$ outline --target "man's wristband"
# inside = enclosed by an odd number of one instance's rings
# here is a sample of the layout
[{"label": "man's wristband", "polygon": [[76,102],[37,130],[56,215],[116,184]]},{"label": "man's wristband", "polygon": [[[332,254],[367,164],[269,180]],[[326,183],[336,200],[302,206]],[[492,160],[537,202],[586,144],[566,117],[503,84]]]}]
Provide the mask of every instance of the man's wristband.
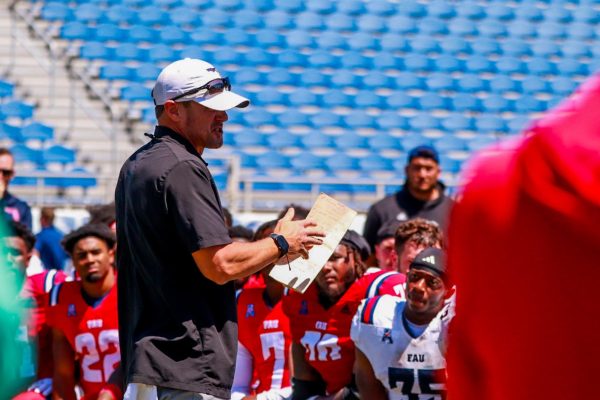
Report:
[{"label": "man's wristband", "polygon": [[284,236],[273,233],[269,235],[274,241],[279,251],[279,259],[287,254],[289,250],[289,246],[287,241]]}]

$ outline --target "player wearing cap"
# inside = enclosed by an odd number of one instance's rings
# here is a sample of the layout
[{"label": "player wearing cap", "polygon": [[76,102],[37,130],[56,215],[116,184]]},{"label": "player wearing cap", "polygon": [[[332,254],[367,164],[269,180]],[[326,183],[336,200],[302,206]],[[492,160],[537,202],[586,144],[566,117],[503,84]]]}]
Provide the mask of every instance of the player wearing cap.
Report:
[{"label": "player wearing cap", "polygon": [[378,231],[374,249],[377,266],[381,269],[387,271],[396,270],[397,259],[397,255],[395,247],[395,233],[400,223],[398,220],[390,220],[383,224]]},{"label": "player wearing cap", "polygon": [[372,400],[424,398],[438,400],[445,399],[446,365],[445,356],[448,328],[454,314],[454,302],[445,302],[451,291],[446,273],[445,256],[442,250],[435,248],[427,248],[419,254],[411,264],[407,284],[407,300],[387,295],[367,299],[361,303],[352,322],[351,337],[356,346],[356,357],[354,369],[358,388],[361,398]]},{"label": "player wearing cap", "polygon": [[389,220],[405,221],[412,218],[419,217],[437,222],[445,230],[450,209],[453,204],[453,200],[444,194],[445,187],[439,179],[441,171],[439,164],[439,153],[431,146],[418,146],[410,151],[405,169],[406,181],[401,190],[373,204],[368,212],[364,227],[364,236],[373,249],[376,242],[378,230]]},{"label": "player wearing cap", "polygon": [[248,105],[248,100],[232,91],[229,79],[221,76],[213,65],[199,59],[183,59],[170,64],[160,72],[152,92],[158,124],[151,141],[136,151],[123,165],[116,188],[117,232],[118,245],[117,262],[119,273],[119,330],[125,380],[129,385],[125,397],[138,399],[195,396],[221,399],[230,398],[237,347],[237,317],[234,280],[255,273],[285,255],[307,255],[307,250],[322,242],[323,232],[315,228],[316,224],[305,220],[293,221],[293,210],[289,210],[276,226],[271,236],[252,243],[232,242],[225,223],[219,195],[212,176],[202,156],[205,149],[219,149],[223,143],[223,125],[227,120],[227,110]]},{"label": "player wearing cap", "polygon": [[292,336],[293,390],[292,400],[300,400],[332,395],[336,398],[352,398],[352,366],[354,358],[354,346],[350,338],[350,326],[351,320],[361,300],[367,297],[383,294],[399,295],[403,293],[404,276],[395,272],[380,271],[362,275],[366,268],[364,262],[369,256],[369,247],[364,238],[354,231],[348,231],[316,279],[315,284],[311,285],[304,294],[293,292],[283,300],[284,310],[290,319]]}]

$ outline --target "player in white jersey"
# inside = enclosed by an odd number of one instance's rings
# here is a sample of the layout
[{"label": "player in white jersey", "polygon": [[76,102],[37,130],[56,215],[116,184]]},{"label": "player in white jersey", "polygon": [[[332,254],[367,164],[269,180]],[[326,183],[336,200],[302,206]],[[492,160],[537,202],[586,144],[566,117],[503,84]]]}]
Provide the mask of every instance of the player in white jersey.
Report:
[{"label": "player in white jersey", "polygon": [[445,354],[449,324],[454,315],[454,301],[446,301],[453,292],[447,278],[444,254],[442,250],[435,248],[427,248],[416,256],[415,260],[411,263],[408,275],[406,300],[387,295],[364,300],[358,310],[352,322],[351,337],[355,344],[356,350],[354,373],[361,398],[372,400],[445,400],[446,365]]}]

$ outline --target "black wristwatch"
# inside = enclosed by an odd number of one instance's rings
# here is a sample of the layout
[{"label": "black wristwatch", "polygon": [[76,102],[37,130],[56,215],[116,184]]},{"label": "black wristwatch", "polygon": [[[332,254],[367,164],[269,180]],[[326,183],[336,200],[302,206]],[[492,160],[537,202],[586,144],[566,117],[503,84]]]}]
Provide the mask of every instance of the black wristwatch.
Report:
[{"label": "black wristwatch", "polygon": [[279,251],[279,258],[280,258],[287,254],[289,249],[289,245],[284,236],[273,233],[269,235],[274,241]]}]

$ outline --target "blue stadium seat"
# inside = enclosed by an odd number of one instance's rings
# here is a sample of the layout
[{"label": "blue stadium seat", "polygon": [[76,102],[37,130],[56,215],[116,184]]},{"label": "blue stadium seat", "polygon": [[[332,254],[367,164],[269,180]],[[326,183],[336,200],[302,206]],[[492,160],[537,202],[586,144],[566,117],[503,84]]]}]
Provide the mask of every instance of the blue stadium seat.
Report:
[{"label": "blue stadium seat", "polygon": [[357,23],[358,30],[366,33],[374,34],[381,33],[385,30],[385,25],[381,23],[381,16],[371,14],[367,14],[359,17]]},{"label": "blue stadium seat", "polygon": [[497,75],[489,79],[489,83],[490,91],[495,93],[518,92],[520,91],[520,86],[517,80],[513,79],[506,75]]},{"label": "blue stadium seat", "polygon": [[243,29],[251,30],[256,29],[261,29],[264,25],[263,16],[259,12],[252,10],[247,9],[243,9],[236,12],[233,17],[233,26]]},{"label": "blue stadium seat", "polygon": [[373,91],[380,89],[386,89],[391,87],[393,83],[392,78],[387,74],[378,70],[374,70],[366,74],[362,79],[362,84],[363,88]]},{"label": "blue stadium seat", "polygon": [[120,98],[124,100],[132,102],[141,101],[151,101],[151,90],[141,84],[132,84],[122,88]]},{"label": "blue stadium seat", "polygon": [[354,69],[352,68],[361,69],[370,69],[372,66],[372,60],[368,57],[363,55],[359,52],[355,51],[347,51],[343,57],[341,57],[341,63],[342,67],[349,69]]},{"label": "blue stadium seat", "polygon": [[433,91],[427,92],[418,98],[418,102],[419,106],[422,110],[444,110],[448,108],[449,102],[448,98],[440,95],[432,90]]},{"label": "blue stadium seat", "polygon": [[255,107],[251,112],[247,112],[243,113],[245,124],[251,127],[255,127],[267,125],[277,125],[275,119],[274,115],[262,108]]},{"label": "blue stadium seat", "polygon": [[359,76],[350,70],[344,69],[339,69],[332,74],[330,80],[331,83],[334,87],[339,88],[349,87],[356,88],[361,84],[359,80]]},{"label": "blue stadium seat", "polygon": [[573,80],[567,77],[561,76],[557,77],[550,81],[550,86],[554,94],[566,96],[571,94],[577,87],[577,83]]},{"label": "blue stadium seat", "polygon": [[507,31],[510,37],[520,38],[525,39],[529,39],[537,37],[537,31],[536,24],[532,24],[519,19],[516,19],[511,22],[507,24]]},{"label": "blue stadium seat", "polygon": [[297,49],[304,48],[315,48],[314,38],[310,34],[310,33],[304,30],[293,30],[286,33],[286,42],[289,47]]},{"label": "blue stadium seat", "polygon": [[561,52],[564,57],[572,59],[579,59],[588,57],[592,57],[592,54],[589,45],[583,41],[575,40],[571,39],[564,42],[561,47]]},{"label": "blue stadium seat", "polygon": [[498,38],[505,37],[507,33],[505,23],[499,21],[487,19],[484,23],[479,26],[478,30],[480,37],[493,38]]},{"label": "blue stadium seat", "polygon": [[441,121],[441,125],[444,130],[448,132],[468,131],[472,131],[474,128],[473,120],[469,117],[467,117],[461,114],[453,113],[445,117]]},{"label": "blue stadium seat", "polygon": [[327,30],[318,36],[316,40],[318,45],[320,49],[326,50],[341,49],[347,49],[347,37],[335,31],[331,31]]},{"label": "blue stadium seat", "polygon": [[130,7],[118,3],[112,5],[106,10],[105,14],[107,21],[119,25],[124,24],[131,25],[137,18],[137,11]]},{"label": "blue stadium seat", "polygon": [[427,6],[427,14],[430,16],[439,18],[444,19],[448,19],[453,18],[456,14],[456,7],[446,1],[438,0],[429,2]]},{"label": "blue stadium seat", "polygon": [[545,111],[547,107],[546,102],[535,97],[531,95],[524,95],[519,98],[515,100],[515,111],[519,113],[529,113]]},{"label": "blue stadium seat", "polygon": [[67,40],[92,40],[93,34],[94,32],[85,24],[76,20],[71,22],[67,22],[62,25],[60,32],[60,37]]},{"label": "blue stadium seat", "polygon": [[543,22],[538,25],[537,30],[537,34],[539,38],[555,40],[565,39],[567,35],[565,25],[561,23],[555,22]]},{"label": "blue stadium seat", "polygon": [[168,24],[169,18],[169,14],[163,10],[153,5],[147,5],[138,10],[137,19],[137,23],[148,26],[153,26],[158,25],[163,26]]},{"label": "blue stadium seat", "polygon": [[388,107],[393,110],[402,109],[411,109],[416,108],[419,106],[414,97],[411,96],[406,93],[405,94],[405,90],[396,91],[391,93],[385,100]]},{"label": "blue stadium seat", "polygon": [[507,74],[522,74],[526,72],[525,66],[522,61],[518,58],[509,56],[503,56],[495,62],[498,73]]},{"label": "blue stadium seat", "polygon": [[397,137],[389,135],[384,132],[378,132],[376,135],[368,138],[368,145],[371,150],[381,151],[382,150],[401,149],[400,143],[400,139]]},{"label": "blue stadium seat", "polygon": [[0,104],[0,115],[2,115],[6,118],[17,118],[23,120],[27,120],[33,117],[34,106],[21,101],[16,100],[12,100],[5,103]]},{"label": "blue stadium seat", "polygon": [[490,38],[481,37],[471,43],[472,53],[479,56],[488,56],[502,53],[500,45],[498,41]]},{"label": "blue stadium seat", "polygon": [[515,17],[517,20],[514,24],[527,24],[531,22],[538,22],[544,20],[544,15],[541,9],[537,7],[533,2],[529,3],[524,3],[515,8]]},{"label": "blue stadium seat", "polygon": [[275,5],[273,0],[246,0],[248,1],[244,1],[244,5],[246,8],[255,10],[261,12],[266,12],[275,8]]},{"label": "blue stadium seat", "polygon": [[[7,140],[15,142],[21,141],[21,127],[15,126],[4,122],[0,122],[0,140]],[[2,117],[1,112],[0,114],[0,120]]]},{"label": "blue stadium seat", "polygon": [[293,21],[290,14],[278,9],[269,11],[264,14],[264,20],[265,28],[276,30],[292,29],[293,25]]},{"label": "blue stadium seat", "polygon": [[382,131],[386,132],[392,130],[406,129],[408,126],[406,118],[400,115],[394,110],[388,110],[383,112],[376,117],[375,122],[376,126]]},{"label": "blue stadium seat", "polygon": [[10,150],[13,155],[16,162],[19,163],[25,162],[26,163],[32,163],[37,165],[41,165],[43,161],[40,150],[34,149],[29,147],[24,144],[19,143],[12,146]]},{"label": "blue stadium seat", "polygon": [[484,112],[496,113],[500,114],[500,113],[513,111],[513,102],[509,99],[497,94],[491,94],[482,100]]},{"label": "blue stadium seat", "polygon": [[393,14],[396,10],[396,5],[386,0],[372,0],[365,3],[365,6],[368,14],[380,17],[385,16],[389,16]]},{"label": "blue stadium seat", "polygon": [[429,90],[434,91],[451,91],[455,89],[454,80],[451,74],[446,73],[434,72],[426,79],[426,86]]},{"label": "blue stadium seat", "polygon": [[229,28],[232,22],[231,13],[218,8],[213,8],[203,11],[200,15],[203,26],[209,28]]},{"label": "blue stadium seat", "polygon": [[213,6],[213,0],[182,0],[183,5],[189,7],[193,9],[202,10],[207,9]]},{"label": "blue stadium seat", "polygon": [[371,154],[364,157],[358,159],[360,169],[364,172],[389,171],[393,170],[392,160],[388,158],[385,158],[378,154]]},{"label": "blue stadium seat", "polygon": [[209,45],[213,45],[216,43],[224,43],[225,39],[221,33],[213,29],[206,27],[198,27],[193,30],[190,34],[190,40],[193,44],[198,45],[208,44]]},{"label": "blue stadium seat", "polygon": [[523,40],[513,38],[506,40],[500,44],[501,49],[501,53],[506,56],[520,57],[532,55],[531,54],[530,44]]},{"label": "blue stadium seat", "polygon": [[75,162],[76,158],[76,154],[75,150],[69,148],[61,145],[54,145],[47,148],[42,151],[41,155],[43,162],[47,164],[51,163],[66,164],[71,164]]},{"label": "blue stadium seat", "polygon": [[427,72],[432,70],[433,63],[431,58],[423,54],[410,53],[405,56],[403,61],[405,67],[407,71],[416,72]]},{"label": "blue stadium seat", "polygon": [[494,136],[481,134],[473,138],[469,139],[466,143],[468,151],[475,152],[487,147],[488,147],[497,142],[497,140]]},{"label": "blue stadium seat", "polygon": [[380,38],[380,46],[382,51],[391,52],[398,52],[403,51],[407,49],[407,40],[402,35],[395,33],[385,33]]},{"label": "blue stadium seat", "polygon": [[370,115],[363,111],[355,110],[349,114],[344,116],[343,120],[348,128],[352,130],[356,129],[365,128],[374,128],[375,126],[374,118]]},{"label": "blue stadium seat", "polygon": [[265,83],[265,77],[256,68],[250,67],[241,67],[235,74],[232,78],[233,78],[233,84],[238,85],[254,84],[261,85]]},{"label": "blue stadium seat", "polygon": [[448,27],[450,33],[454,35],[461,36],[475,36],[478,32],[476,23],[470,20],[458,17],[451,20]]},{"label": "blue stadium seat", "polygon": [[289,94],[289,103],[292,107],[313,106],[317,105],[318,97],[315,93],[311,92],[309,89],[301,87],[297,89]]},{"label": "blue stadium seat", "polygon": [[308,151],[297,154],[291,158],[290,162],[293,168],[298,172],[303,172],[309,170],[324,170],[327,168],[325,163],[325,159],[321,156],[316,155]]},{"label": "blue stadium seat", "polygon": [[331,0],[308,0],[306,3],[306,8],[308,11],[315,12],[319,14],[329,14],[333,12],[336,8],[335,3]]},{"label": "blue stadium seat", "polygon": [[545,39],[541,39],[543,40],[538,40],[532,43],[531,47],[532,55],[540,57],[547,57],[558,56],[560,53],[560,48],[558,44],[553,41]]},{"label": "blue stadium seat", "polygon": [[338,150],[358,149],[362,149],[368,147],[368,141],[366,136],[360,135],[353,132],[350,132],[339,135],[334,138],[335,146]]},{"label": "blue stadium seat", "polygon": [[337,89],[331,89],[326,93],[322,96],[322,100],[323,105],[327,108],[334,107],[351,107],[352,103],[351,97],[346,94],[342,91]]},{"label": "blue stadium seat", "polygon": [[300,12],[305,9],[305,2],[302,0],[274,0],[274,8],[278,9],[282,9],[288,13],[295,14]]},{"label": "blue stadium seat", "polygon": [[77,21],[84,23],[99,22],[104,13],[101,7],[96,4],[91,3],[79,4],[74,11],[74,16]]},{"label": "blue stadium seat", "polygon": [[243,2],[240,0],[214,0],[214,6],[222,10],[229,11],[234,11],[239,9],[243,7]]},{"label": "blue stadium seat", "polygon": [[300,138],[301,142],[305,148],[309,149],[322,148],[332,148],[334,145],[333,136],[325,134],[322,131],[318,130],[316,131],[312,131],[308,134],[304,135]]},{"label": "blue stadium seat", "polygon": [[485,17],[485,12],[483,7],[476,3],[472,1],[463,1],[457,9],[457,17],[462,18],[473,20],[479,20]]},{"label": "blue stadium seat", "polygon": [[49,21],[69,21],[72,17],[72,13],[70,9],[67,4],[60,2],[48,2],[43,5],[40,15],[42,19]]},{"label": "blue stadium seat", "polygon": [[514,134],[522,132],[526,129],[527,129],[529,125],[531,122],[529,117],[525,115],[521,116],[517,116],[514,118],[508,121],[508,125],[509,133],[513,133]]},{"label": "blue stadium seat", "polygon": [[471,54],[472,50],[470,45],[468,41],[463,38],[455,36],[447,36],[441,38],[439,44],[441,51],[449,55],[467,54]]},{"label": "blue stadium seat", "polygon": [[[418,146],[425,145],[433,145],[433,141],[429,138],[421,135],[421,134],[414,132],[409,135],[401,137],[401,145],[404,151],[408,152],[414,148]],[[405,165],[404,159],[403,162],[399,164],[401,170]]]},{"label": "blue stadium seat", "polygon": [[465,62],[465,70],[469,72],[478,74],[481,73],[488,73],[495,72],[495,67],[493,62],[489,58],[477,55],[472,56],[467,58]]},{"label": "blue stadium seat", "polygon": [[254,65],[256,66],[261,65],[266,66],[270,66],[274,65],[275,59],[274,54],[268,52],[262,49],[258,48],[252,48],[246,53],[245,53],[243,58],[245,62],[249,65]]},{"label": "blue stadium seat", "polygon": [[114,55],[113,49],[100,42],[89,41],[82,44],[79,50],[79,56],[84,59],[91,60],[102,60],[100,59],[108,60],[112,60]]},{"label": "blue stadium seat", "polygon": [[476,97],[472,94],[468,93],[459,93],[450,99],[452,108],[452,110],[464,112],[466,111],[471,112],[480,112],[482,109],[481,101]]},{"label": "blue stadium seat", "polygon": [[576,23],[578,22],[590,24],[597,24],[600,20],[600,15],[598,11],[594,8],[592,4],[582,4],[584,3],[578,5],[575,9],[572,10],[572,15],[573,19]]},{"label": "blue stadium seat", "polygon": [[148,60],[155,63],[170,63],[180,59],[179,52],[174,47],[164,44],[160,43],[152,46],[148,49]]},{"label": "blue stadium seat", "polygon": [[277,54],[277,65],[281,67],[293,67],[304,66],[308,63],[306,55],[292,49],[287,49]]},{"label": "blue stadium seat", "polygon": [[440,71],[438,72],[453,73],[460,72],[464,70],[464,64],[462,60],[457,57],[453,55],[444,54],[434,59],[434,64],[435,70]]},{"label": "blue stadium seat", "polygon": [[282,131],[280,132],[275,132],[267,136],[267,142],[270,148],[274,149],[278,149],[294,147],[300,147],[300,137],[297,135],[291,134],[286,131]]},{"label": "blue stadium seat", "polygon": [[372,90],[359,90],[354,96],[354,102],[355,106],[359,109],[370,108],[381,108],[383,105],[383,98],[379,96]]},{"label": "blue stadium seat", "polygon": [[349,49],[356,51],[361,51],[372,50],[374,51],[379,50],[378,42],[372,34],[364,32],[357,32],[347,37],[347,42]]},{"label": "blue stadium seat", "polygon": [[254,45],[254,37],[249,33],[246,30],[235,27],[235,28],[228,29],[224,31],[224,35],[227,39],[227,46],[249,46]]},{"label": "blue stadium seat", "polygon": [[434,148],[443,154],[443,153],[455,151],[466,151],[466,140],[460,137],[451,134],[449,135],[445,135],[435,140],[433,144]]},{"label": "blue stadium seat", "polygon": [[417,22],[412,18],[406,15],[397,15],[390,17],[387,21],[387,31],[391,33],[404,35],[417,33],[418,29]]},{"label": "blue stadium seat", "polygon": [[159,31],[159,36],[161,43],[169,45],[181,45],[185,44],[189,42],[189,36],[188,32],[178,27],[169,25],[169,26],[162,27]]},{"label": "blue stadium seat", "polygon": [[[331,112],[333,111],[324,110],[310,116],[311,125],[317,129],[321,129],[331,127],[339,127],[342,123],[342,117],[338,114]],[[326,147],[324,146],[317,146],[320,147]],[[305,142],[305,146],[307,145]]]},{"label": "blue stadium seat", "polygon": [[422,35],[422,34],[413,37],[409,42],[410,50],[415,53],[423,54],[436,53],[440,50],[438,42],[434,37],[427,35]]},{"label": "blue stadium seat", "polygon": [[443,35],[448,34],[447,21],[439,18],[433,17],[424,17],[417,26],[420,34],[434,36]]},{"label": "blue stadium seat", "polygon": [[337,11],[349,15],[358,15],[364,13],[365,9],[365,3],[361,0],[338,0],[337,3]]},{"label": "blue stadium seat", "polygon": [[528,74],[534,75],[543,76],[556,73],[556,69],[554,63],[545,58],[539,57],[531,57],[526,63],[525,69]]},{"label": "blue stadium seat", "polygon": [[260,29],[255,32],[255,44],[253,45],[263,48],[269,48],[274,47],[281,48],[285,47],[285,37],[282,35],[269,29]]},{"label": "blue stadium seat", "polygon": [[157,41],[158,35],[158,31],[152,28],[142,25],[137,24],[129,27],[126,31],[128,36],[128,40],[133,43],[137,45],[141,42],[153,43]]},{"label": "blue stadium seat", "polygon": [[337,172],[343,170],[352,170],[350,171],[358,170],[359,166],[358,161],[355,157],[349,155],[343,152],[340,152],[326,158],[325,163],[326,167],[332,172]]},{"label": "blue stadium seat", "polygon": [[401,69],[400,68],[402,64],[400,59],[386,51],[384,51],[377,53],[373,54],[372,59],[372,63],[373,67],[377,70],[383,71],[392,69],[393,70]]},{"label": "blue stadium seat", "polygon": [[309,56],[308,60],[311,67],[319,69],[320,68],[327,68],[336,69],[339,65],[339,58],[334,55],[330,52],[322,50],[318,50]]},{"label": "blue stadium seat", "polygon": [[548,80],[544,78],[538,76],[530,75],[525,77],[521,83],[522,92],[525,94],[533,94],[543,92],[549,92]]},{"label": "blue stadium seat", "polygon": [[407,71],[403,71],[395,77],[396,87],[401,90],[424,89],[425,87],[424,79],[418,75],[413,72]]},{"label": "blue stadium seat", "polygon": [[292,109],[288,109],[287,111],[277,115],[277,120],[281,126],[285,127],[300,126],[310,126],[311,124],[309,119],[307,115],[297,110]]},{"label": "blue stadium seat", "polygon": [[168,10],[170,22],[178,26],[185,27],[185,26],[194,27],[198,26],[201,22],[201,18],[200,13],[195,10],[185,6],[178,6]]},{"label": "blue stadium seat", "polygon": [[569,23],[572,19],[571,12],[566,8],[565,8],[563,4],[558,3],[549,7],[544,10],[544,20],[559,23]]},{"label": "blue stadium seat", "polygon": [[153,63],[141,63],[136,66],[132,74],[134,78],[137,82],[142,83],[151,81],[155,81],[159,74],[161,69]]},{"label": "blue stadium seat", "polygon": [[257,166],[263,169],[286,169],[291,167],[290,161],[288,157],[282,153],[278,151],[270,151],[257,156],[256,159]]},{"label": "blue stadium seat", "polygon": [[486,81],[477,75],[471,73],[467,73],[457,80],[456,85],[458,91],[468,93],[473,93],[488,90],[488,86]]},{"label": "blue stadium seat", "polygon": [[315,68],[306,68],[300,75],[300,81],[304,84],[310,87],[327,86],[329,85],[328,76],[320,70]]},{"label": "blue stadium seat", "polygon": [[101,66],[99,72],[99,76],[101,79],[112,80],[126,80],[130,79],[131,75],[131,70],[125,64],[117,62],[111,62]]},{"label": "blue stadium seat", "polygon": [[484,114],[475,118],[475,126],[478,133],[493,133],[491,132],[503,133],[507,131],[506,125],[503,119],[496,115]]},{"label": "blue stadium seat", "polygon": [[587,23],[580,22],[570,23],[567,32],[568,38],[584,41],[594,40],[596,38],[595,27]]},{"label": "blue stadium seat", "polygon": [[290,104],[288,100],[288,96],[284,93],[274,88],[266,87],[255,93],[255,97],[253,103],[259,106],[264,106],[272,104],[281,105],[286,106]]},{"label": "blue stadium seat", "polygon": [[500,21],[507,21],[513,19],[515,16],[512,8],[502,3],[493,3],[486,6],[485,11],[487,18],[491,18],[496,19]]},{"label": "blue stadium seat", "polygon": [[5,98],[11,97],[13,94],[14,90],[14,86],[12,83],[0,79],[0,99]]},{"label": "blue stadium seat", "polygon": [[574,59],[563,58],[556,63],[556,70],[558,74],[565,76],[586,76],[590,73],[586,64]]},{"label": "blue stadium seat", "polygon": [[409,118],[409,124],[411,131],[418,132],[429,130],[435,130],[440,129],[441,125],[439,120],[428,112],[422,112]]},{"label": "blue stadium seat", "polygon": [[462,163],[460,160],[448,158],[449,157],[441,157],[440,162],[440,170],[454,174],[455,174],[459,173],[461,168]]},{"label": "blue stadium seat", "polygon": [[324,27],[324,20],[322,16],[318,14],[313,12],[306,11],[298,13],[295,17],[295,23],[297,28],[300,29],[310,31],[321,31]]},{"label": "blue stadium seat", "polygon": [[387,7],[396,7],[396,13],[408,16],[415,19],[425,16],[427,11],[425,5],[421,4],[414,0],[405,0],[394,5],[392,6],[391,2]]},{"label": "blue stadium seat", "polygon": [[354,32],[356,28],[355,25],[355,17],[342,13],[334,13],[325,18],[325,25],[328,30],[346,32]]}]

